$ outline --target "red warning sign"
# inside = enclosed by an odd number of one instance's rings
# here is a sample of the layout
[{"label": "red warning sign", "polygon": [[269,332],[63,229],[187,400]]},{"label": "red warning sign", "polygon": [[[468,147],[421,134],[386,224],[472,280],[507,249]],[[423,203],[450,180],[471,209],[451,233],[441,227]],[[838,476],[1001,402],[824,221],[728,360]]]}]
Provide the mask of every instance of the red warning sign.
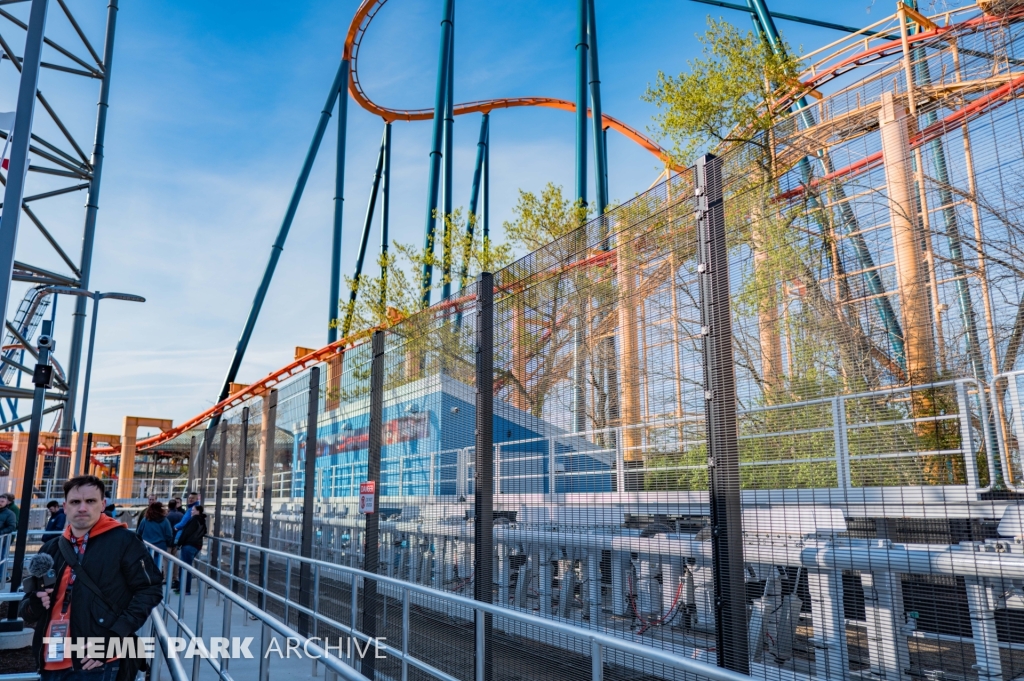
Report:
[{"label": "red warning sign", "polygon": [[360,483],[359,498],[359,513],[366,514],[370,514],[375,513],[374,500],[375,502],[375,482],[370,481]]}]

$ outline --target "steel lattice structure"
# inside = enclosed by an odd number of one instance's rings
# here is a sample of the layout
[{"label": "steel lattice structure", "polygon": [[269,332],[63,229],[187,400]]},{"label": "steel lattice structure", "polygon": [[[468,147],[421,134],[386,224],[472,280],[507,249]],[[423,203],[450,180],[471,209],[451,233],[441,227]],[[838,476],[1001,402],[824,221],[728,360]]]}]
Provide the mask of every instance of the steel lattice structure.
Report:
[{"label": "steel lattice structure", "polygon": [[[71,1],[6,3],[0,9],[0,49],[7,68],[19,78],[39,81],[32,108],[19,105],[17,122],[30,121],[31,140],[27,147],[27,173],[18,191],[21,196],[21,211],[5,211],[0,228],[5,235],[3,258],[9,258],[14,272],[10,280],[31,285],[20,307],[13,308],[14,317],[6,321],[1,394],[8,399],[9,414],[5,414],[3,428],[19,427],[28,417],[17,417],[16,400],[31,398],[31,391],[14,386],[18,372],[32,371],[24,366],[24,353],[33,354],[32,338],[50,301],[46,286],[57,285],[88,289],[91,278],[113,60],[118,0],[110,0],[102,10],[100,4]],[[86,299],[76,297],[72,330],[54,398],[60,402],[47,411],[62,410],[58,452],[70,453],[85,328]],[[35,264],[12,259],[21,215],[26,217],[52,250],[57,266]],[[85,214],[78,254],[68,236],[74,232],[63,224],[55,228],[51,221],[65,222],[69,200],[80,200],[85,193]],[[88,90],[74,80],[87,80],[98,87],[98,107],[90,125],[82,114],[88,100],[82,99]],[[11,168],[18,168],[18,124],[10,140],[11,131],[0,132],[4,140],[12,143]],[[29,73],[22,74],[25,58],[32,53],[39,54],[39,65]],[[45,93],[59,93],[52,102]],[[27,53],[18,54],[23,40]],[[7,287],[3,299],[10,295]]]}]

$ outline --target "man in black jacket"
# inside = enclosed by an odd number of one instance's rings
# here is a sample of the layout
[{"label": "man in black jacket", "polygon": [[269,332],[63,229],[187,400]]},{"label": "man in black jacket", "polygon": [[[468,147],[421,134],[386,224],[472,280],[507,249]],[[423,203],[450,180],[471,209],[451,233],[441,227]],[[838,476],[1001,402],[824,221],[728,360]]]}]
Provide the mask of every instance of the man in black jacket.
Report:
[{"label": "man in black jacket", "polygon": [[46,533],[42,535],[42,542],[45,543],[52,539],[59,537],[66,523],[66,515],[59,502],[52,500],[47,504],[47,508],[50,515],[44,529]]},{"label": "man in black jacket", "polygon": [[[126,670],[135,668],[135,660],[121,660],[109,655],[111,640],[131,638],[144,624],[153,608],[161,602],[163,578],[140,539],[123,524],[105,515],[105,484],[95,476],[80,476],[67,481],[64,486],[67,525],[61,536],[44,544],[40,551],[53,557],[58,578],[56,588],[26,594],[20,605],[20,613],[27,623],[36,623],[32,649],[40,665],[41,681],[77,681],[80,677],[98,681],[115,681],[122,664]],[[72,639],[101,638],[105,654],[99,659],[90,659],[85,652],[68,648],[60,640]]]}]

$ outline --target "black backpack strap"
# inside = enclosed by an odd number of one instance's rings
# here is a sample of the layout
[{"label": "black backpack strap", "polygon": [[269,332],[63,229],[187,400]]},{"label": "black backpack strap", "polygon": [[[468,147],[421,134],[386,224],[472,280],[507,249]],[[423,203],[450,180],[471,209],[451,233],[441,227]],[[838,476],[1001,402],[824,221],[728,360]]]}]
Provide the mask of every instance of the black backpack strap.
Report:
[{"label": "black backpack strap", "polygon": [[[114,613],[121,612],[105,596],[101,590],[82,568],[75,571],[75,578],[76,582],[80,581],[85,586],[106,605],[109,610]],[[77,553],[72,546],[69,540],[62,535],[58,541],[59,548],[63,557],[71,569],[80,568],[81,566],[78,560]]]}]

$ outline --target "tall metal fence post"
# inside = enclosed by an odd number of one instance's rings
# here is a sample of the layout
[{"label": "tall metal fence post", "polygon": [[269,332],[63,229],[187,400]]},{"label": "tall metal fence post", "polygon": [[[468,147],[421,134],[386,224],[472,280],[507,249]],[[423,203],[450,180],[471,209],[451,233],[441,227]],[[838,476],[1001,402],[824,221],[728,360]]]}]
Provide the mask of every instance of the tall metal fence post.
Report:
[{"label": "tall metal fence post", "polygon": [[[21,502],[22,512],[18,515],[11,580],[12,591],[18,588],[21,583],[27,547],[27,536],[31,511],[39,441],[46,389],[52,382],[51,353],[53,349],[51,321],[44,320],[37,345],[38,351],[38,362],[33,373],[34,393],[32,405],[30,428],[25,466],[22,479]],[[0,632],[23,631],[24,623],[18,616],[18,604],[14,600],[8,603],[7,620],[0,624]]]},{"label": "tall metal fence post", "polygon": [[196,491],[200,494],[200,503],[205,505],[208,488],[208,479],[210,467],[210,450],[218,430],[219,422],[206,429],[201,443],[199,449],[197,470],[198,476],[197,480],[198,484]]},{"label": "tall metal fence post", "polygon": [[[477,286],[477,307],[475,369],[476,395],[475,414],[476,418],[474,502],[475,515],[474,532],[475,558],[474,599],[491,605],[493,598],[493,495],[494,491],[493,394],[494,342],[493,275],[485,271],[479,275]],[[492,657],[492,614],[475,610],[476,627],[475,660],[477,681],[491,681],[493,676]]]},{"label": "tall metal fence post", "polygon": [[[318,412],[320,392],[320,367],[311,367],[310,372],[309,395],[307,421],[307,428],[304,457],[303,514],[300,552],[303,558],[312,558],[314,498],[316,491],[315,481],[316,473]],[[312,606],[312,578],[310,564],[302,561],[300,568],[299,593],[299,603],[308,608]],[[310,636],[310,617],[300,612],[298,622],[298,630],[302,636]]]},{"label": "tall metal fence post", "polygon": [[[242,413],[242,418],[236,475],[234,521],[232,537],[235,542],[240,542],[242,538],[242,522],[247,456],[247,448],[249,417],[249,407],[244,407]],[[241,546],[237,543],[234,548],[233,577],[237,577],[238,567],[241,563]],[[233,579],[232,581],[235,593],[239,592],[239,583]],[[250,579],[247,573],[244,578]]]},{"label": "tall metal fence post", "polygon": [[[189,464],[187,476],[186,488],[185,492],[189,492],[193,490],[193,482],[196,478],[198,459],[198,452],[196,444],[197,440],[195,436],[192,436],[191,439],[189,453]],[[85,470],[88,471],[88,465],[87,463]]]},{"label": "tall metal fence post", "polygon": [[215,495],[215,507],[213,536],[210,543],[211,561],[215,567],[220,568],[221,552],[221,531],[222,501],[224,490],[224,477],[228,455],[228,428],[226,423],[222,423],[220,452],[217,461],[217,471]]},{"label": "tall metal fence post", "polygon": [[87,434],[82,466],[81,474],[86,475],[90,474],[92,445],[93,439],[93,434],[91,432]]},{"label": "tall metal fence post", "polygon": [[[371,343],[372,357],[370,387],[370,403],[368,445],[368,471],[367,480],[374,483],[374,513],[366,514],[365,518],[363,571],[376,575],[379,569],[379,510],[383,420],[384,362],[384,331],[375,331]],[[377,614],[379,609],[376,581],[364,578],[361,631],[372,640],[377,634]],[[368,654],[360,660],[360,672],[371,681],[375,676],[375,655]]]},{"label": "tall metal fence post", "polygon": [[716,646],[719,666],[749,675],[749,661],[742,534],[736,394],[732,338],[729,279],[720,158],[708,154],[699,159],[696,165],[696,191],[698,223],[698,264],[703,344],[704,390],[709,472],[709,502],[711,519],[715,600]]},{"label": "tall metal fence post", "polygon": [[[262,495],[263,499],[260,539],[260,546],[265,549],[270,547],[272,515],[273,480],[273,465],[275,450],[276,420],[278,393],[277,389],[271,389],[265,398],[264,405],[264,412],[262,417],[261,472],[263,483]],[[268,558],[266,553],[261,551],[260,570],[261,576],[266,574]],[[259,607],[265,610],[267,605],[267,599],[265,591],[261,591],[259,597]],[[267,681],[262,675],[259,681]]]}]

